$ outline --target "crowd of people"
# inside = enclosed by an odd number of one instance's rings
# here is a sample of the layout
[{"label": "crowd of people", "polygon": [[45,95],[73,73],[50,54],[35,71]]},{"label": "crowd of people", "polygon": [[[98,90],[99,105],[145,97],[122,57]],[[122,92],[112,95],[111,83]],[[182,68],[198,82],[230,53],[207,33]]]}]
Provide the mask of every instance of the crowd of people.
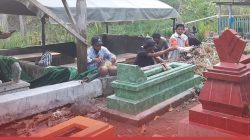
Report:
[{"label": "crowd of people", "polygon": [[180,53],[185,52],[191,51],[193,48],[193,46],[199,46],[201,43],[195,36],[188,28],[185,28],[184,24],[177,24],[175,28],[175,33],[170,37],[169,42],[165,39],[167,38],[162,37],[160,33],[155,33],[152,35],[152,39],[150,39],[146,40],[144,45],[143,45],[141,50],[138,53],[134,64],[143,67],[160,63],[165,62],[163,61],[174,62],[179,61],[180,57]]},{"label": "crowd of people", "polygon": [[[159,33],[154,33],[151,38],[146,40],[141,48],[138,52],[134,64],[140,66],[138,67],[143,67],[159,63],[168,62],[174,62],[179,61],[181,52],[187,52],[192,50],[193,46],[197,46],[201,44],[201,43],[195,36],[196,31],[191,32],[189,28],[185,28],[184,24],[177,24],[175,28],[175,33],[173,33],[169,40],[168,40]],[[100,75],[100,76],[111,75],[116,75],[117,68],[116,65],[116,57],[111,51],[106,48],[103,44],[102,38],[99,36],[94,36],[91,40],[91,47],[88,48],[87,53],[87,69],[89,70],[93,69],[97,69]],[[41,57],[35,64],[39,66],[46,67],[50,66],[52,62],[52,56],[48,48],[44,47]],[[5,61],[11,61],[9,66],[15,76],[15,79],[20,79],[21,68],[18,62],[11,59],[7,59],[6,60],[7,56],[1,56],[0,59],[5,59]],[[0,39],[5,39],[11,36],[15,31],[5,33],[0,31]],[[0,80],[5,80],[3,71],[0,71]],[[16,82],[20,80],[15,80]]]},{"label": "crowd of people", "polygon": [[[160,63],[167,61],[170,62],[174,62],[179,61],[180,57],[180,53],[185,52],[191,51],[193,48],[193,46],[197,46],[202,43],[196,38],[194,34],[190,32],[189,28],[185,28],[184,24],[177,24],[175,28],[175,33],[170,37],[169,41],[159,33],[154,33],[151,38],[146,40],[141,48],[138,52],[134,64],[140,66],[138,67],[143,67]],[[91,43],[92,47],[89,48],[87,53],[88,55],[88,69],[96,68],[102,76],[108,75],[116,75],[116,56],[110,52],[107,48],[103,46],[102,39],[99,35],[92,38]]]}]

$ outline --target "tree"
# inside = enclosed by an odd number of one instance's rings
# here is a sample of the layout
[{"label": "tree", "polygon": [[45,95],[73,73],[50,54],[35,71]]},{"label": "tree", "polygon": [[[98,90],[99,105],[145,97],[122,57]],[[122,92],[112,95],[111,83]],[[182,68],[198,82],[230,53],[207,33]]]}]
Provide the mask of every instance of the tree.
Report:
[{"label": "tree", "polygon": [[183,6],[181,12],[180,12],[183,19],[186,23],[186,21],[195,20],[202,18],[203,18],[215,15],[216,13],[216,7],[214,3],[211,3],[215,0],[205,0],[207,1],[201,0],[183,0],[185,4]]},{"label": "tree", "polygon": [[214,3],[213,2],[214,0],[178,0],[162,0],[162,1],[175,8],[180,14],[183,21],[186,22],[192,20],[194,20],[206,17],[211,16],[216,14],[216,7]]}]

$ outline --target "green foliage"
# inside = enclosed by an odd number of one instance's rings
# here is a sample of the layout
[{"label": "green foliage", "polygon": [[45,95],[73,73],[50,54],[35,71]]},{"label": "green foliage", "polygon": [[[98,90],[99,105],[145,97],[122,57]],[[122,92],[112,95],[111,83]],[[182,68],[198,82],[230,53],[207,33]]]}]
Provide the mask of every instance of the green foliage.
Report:
[{"label": "green foliage", "polygon": [[140,21],[128,22],[121,24],[117,24],[115,23],[111,25],[113,27],[111,28],[110,29],[110,33],[113,34],[121,34],[134,35],[147,36],[151,36],[154,32],[158,32],[165,36],[168,29],[168,28],[172,28],[172,20],[153,20],[151,21]]},{"label": "green foliage", "polygon": [[216,8],[214,3],[211,3],[215,0],[205,0],[207,1],[201,0],[183,0],[183,4],[182,9],[180,12],[182,17],[184,21],[189,21],[198,19],[211,16],[216,14]]},{"label": "green foliage", "polygon": [[197,28],[198,26],[198,30],[197,37],[200,41],[205,41],[206,37],[205,39],[205,34],[211,32],[216,32],[217,28],[217,20],[213,21],[206,22],[202,21],[204,22],[199,22]]},{"label": "green foliage", "polygon": [[75,38],[61,26],[60,26],[56,24],[46,24],[46,32],[45,30],[46,36],[45,34],[46,38],[46,43],[49,44],[61,42],[69,42],[74,41]]},{"label": "green foliage", "polygon": [[167,30],[166,28],[165,36],[167,37],[171,37],[171,36],[173,33],[173,28],[168,28]]},{"label": "green foliage", "polygon": [[27,43],[23,40],[23,39],[22,35],[19,33],[14,33],[10,38],[6,39],[1,39],[0,42],[0,48],[4,49],[13,48],[21,48],[25,46],[23,45]]},{"label": "green foliage", "polygon": [[100,23],[91,23],[87,28],[87,39],[90,44],[90,40],[92,36],[93,38],[93,36],[105,33],[105,25]]},{"label": "green foliage", "polygon": [[[155,32],[160,32],[164,36],[171,36],[172,32],[172,20],[154,20],[150,21],[139,21],[129,22],[113,23],[109,23],[109,33],[112,34],[126,35],[147,36],[151,36]],[[175,8],[180,14],[183,22],[185,22],[214,15],[216,10],[215,9],[215,4],[212,3],[213,0],[161,0],[161,1],[165,2]],[[25,19],[27,27],[25,35],[21,35],[21,33],[16,33],[8,39],[4,40],[0,40],[0,48],[6,48],[25,47],[30,46],[37,45],[41,44],[41,21],[37,18],[32,17],[28,17]],[[73,41],[76,39],[62,27],[58,25],[46,24],[46,44],[55,43]],[[102,34],[106,32],[106,25],[101,23],[92,23],[88,25],[87,32],[87,39],[89,43],[92,36]],[[206,31],[212,30],[216,30],[217,26],[215,22],[213,23],[208,23],[199,22],[197,25],[198,31],[198,35],[199,39],[203,39]]]}]

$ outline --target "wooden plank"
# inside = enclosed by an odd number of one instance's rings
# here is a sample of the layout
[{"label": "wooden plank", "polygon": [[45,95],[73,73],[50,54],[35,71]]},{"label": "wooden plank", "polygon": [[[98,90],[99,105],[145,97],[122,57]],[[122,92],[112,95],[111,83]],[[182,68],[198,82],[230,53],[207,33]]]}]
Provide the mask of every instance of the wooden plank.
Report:
[{"label": "wooden plank", "polygon": [[42,27],[42,36],[41,34],[42,38],[42,47],[45,47],[46,43],[45,41],[46,39],[45,32],[45,28],[46,20],[44,15],[41,19]]},{"label": "wooden plank", "polygon": [[241,2],[233,2],[235,1],[231,2],[222,2],[218,1],[220,2],[214,2],[212,3],[217,3],[215,4],[220,6],[221,5],[227,5],[240,6],[246,6],[250,5],[250,2],[249,1]]},{"label": "wooden plank", "polygon": [[116,56],[117,58],[117,63],[129,63],[130,64],[134,63],[134,62],[136,58],[137,54],[131,53],[127,53],[123,54],[120,54]]},{"label": "wooden plank", "polygon": [[[41,58],[42,54],[43,53],[31,53],[27,54],[23,54],[15,55],[11,55],[11,57],[12,57],[19,60],[32,59],[36,59]],[[54,57],[61,55],[61,53],[53,52],[51,52],[51,55]]]},{"label": "wooden plank", "polygon": [[73,16],[71,15],[73,15],[70,9],[66,0],[62,0],[62,2],[64,6],[66,12],[70,20],[71,24],[74,28],[76,30],[77,30],[76,26],[76,22]]},{"label": "wooden plank", "polygon": [[30,0],[31,3],[46,14],[51,18],[56,21],[56,22],[62,26],[70,33],[74,36],[80,41],[84,44],[86,44],[83,46],[87,47],[87,43],[85,39],[75,30],[64,22],[64,21],[59,18],[52,12],[47,8],[45,7],[36,0]]},{"label": "wooden plank", "polygon": [[[77,0],[76,7],[76,25],[79,33],[82,37],[86,38],[87,19],[87,9],[86,0]],[[87,44],[82,43],[80,40],[77,40],[76,48],[77,50],[77,63],[78,73],[81,73],[87,70]]]},{"label": "wooden plank", "polygon": [[[121,63],[132,64],[136,58],[137,54],[131,53],[124,53],[126,54],[122,54],[116,55],[117,59],[117,63]],[[77,67],[77,64],[76,63],[73,63],[69,64],[62,65],[60,66],[67,67]]]}]

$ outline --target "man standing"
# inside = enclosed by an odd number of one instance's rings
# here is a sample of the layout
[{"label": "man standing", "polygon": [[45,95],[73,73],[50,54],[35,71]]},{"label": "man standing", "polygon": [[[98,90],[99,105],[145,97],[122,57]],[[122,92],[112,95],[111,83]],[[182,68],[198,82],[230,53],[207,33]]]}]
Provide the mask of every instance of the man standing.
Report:
[{"label": "man standing", "polygon": [[175,29],[175,33],[170,37],[170,48],[174,49],[172,50],[174,51],[170,51],[168,57],[169,61],[172,62],[178,61],[180,58],[180,52],[184,51],[188,51],[189,48],[187,49],[184,48],[189,46],[188,38],[184,33],[185,29],[184,24],[177,24]]},{"label": "man standing", "polygon": [[99,72],[101,76],[104,76],[108,74],[109,72],[109,75],[116,75],[116,71],[117,67],[115,66],[116,62],[116,56],[109,51],[106,47],[102,46],[103,45],[102,38],[99,36],[94,36],[96,37],[92,37],[91,41],[92,47],[88,49],[87,53],[88,69],[98,69]]},{"label": "man standing", "polygon": [[[163,37],[162,37],[160,33],[154,33],[152,36],[153,40],[155,41],[157,50],[155,51],[161,51],[169,48],[168,45],[167,40]],[[164,55],[160,57],[164,59],[167,58],[167,54]]]}]

